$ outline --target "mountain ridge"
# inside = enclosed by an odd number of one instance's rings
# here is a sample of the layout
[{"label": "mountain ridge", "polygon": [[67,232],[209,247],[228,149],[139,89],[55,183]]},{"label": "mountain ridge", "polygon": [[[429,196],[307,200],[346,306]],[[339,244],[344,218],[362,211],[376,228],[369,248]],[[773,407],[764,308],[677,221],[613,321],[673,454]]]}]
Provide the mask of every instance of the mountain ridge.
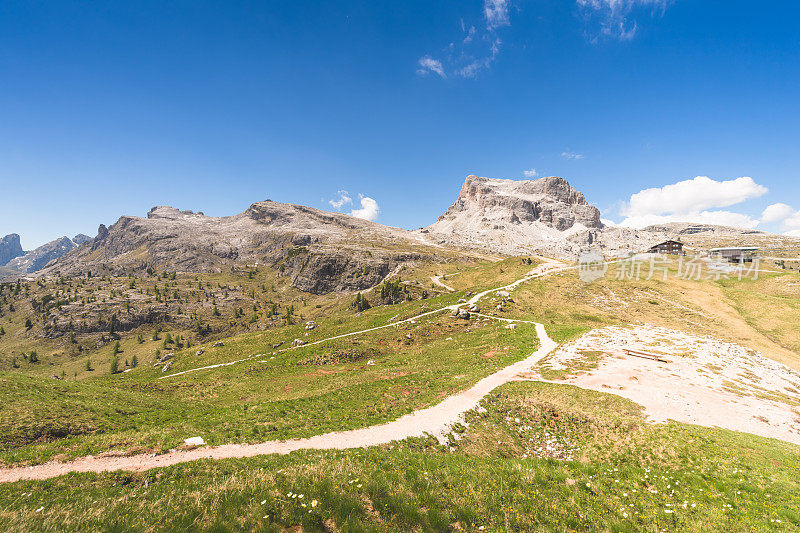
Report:
[{"label": "mountain ridge", "polygon": [[475,254],[482,252],[514,256],[536,254],[571,260],[591,251],[613,258],[644,251],[657,242],[676,237],[711,239],[769,233],[696,223],[675,223],[655,225],[640,230],[603,224],[599,210],[565,179],[554,175],[533,180],[514,180],[467,175],[455,202],[430,226],[412,232],[339,213],[269,200],[253,203],[241,213],[219,217],[168,206],[154,206],[144,217],[124,215],[109,227],[100,224],[96,238],[76,234],[75,239],[61,238],[9,262],[7,270],[41,275],[84,274],[90,271],[120,274],[152,269],[191,272],[217,272],[246,265],[269,264],[291,278],[293,285],[308,292],[355,291],[373,287],[404,262],[425,258]]},{"label": "mountain ridge", "polygon": [[401,263],[431,256],[438,250],[415,239],[407,231],[340,214],[322,211],[314,208],[265,200],[253,204],[242,213],[223,217],[211,217],[200,212],[182,211],[170,206],[155,206],[145,217],[123,216],[110,227],[100,225],[97,236],[82,247],[65,256],[58,262],[42,271],[40,275],[63,274],[75,275],[88,272],[129,273],[151,269],[191,272],[216,272],[247,265],[269,264],[291,279],[292,285],[307,292],[317,293],[366,289],[377,284]]}]

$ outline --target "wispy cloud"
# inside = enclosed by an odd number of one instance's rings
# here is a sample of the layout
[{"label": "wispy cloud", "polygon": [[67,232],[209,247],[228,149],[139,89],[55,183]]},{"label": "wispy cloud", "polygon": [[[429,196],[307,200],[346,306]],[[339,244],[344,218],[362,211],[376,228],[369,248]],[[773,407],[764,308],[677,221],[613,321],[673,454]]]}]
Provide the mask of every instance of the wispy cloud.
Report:
[{"label": "wispy cloud", "polygon": [[433,59],[429,56],[424,56],[418,61],[419,66],[417,73],[421,75],[425,75],[431,72],[437,74],[443,78],[447,77],[444,71],[441,61]]},{"label": "wispy cloud", "polygon": [[578,6],[587,23],[587,33],[591,41],[596,41],[601,37],[616,39],[622,41],[631,40],[637,34],[638,26],[636,15],[640,12],[648,12],[650,16],[663,15],[672,0],[576,0]]},{"label": "wispy cloud", "polygon": [[561,157],[562,157],[569,160],[577,160],[584,159],[584,155],[577,153],[569,151],[565,151],[561,153]]},{"label": "wispy cloud", "polygon": [[483,0],[483,23],[467,25],[462,18],[460,24],[462,35],[435,55],[427,54],[421,57],[418,61],[417,74],[423,76],[434,72],[443,79],[449,75],[469,79],[477,78],[480,73],[488,69],[497,58],[502,46],[502,41],[497,34],[497,30],[503,27],[510,26],[510,0]]},{"label": "wispy cloud", "polygon": [[495,60],[500,50],[501,42],[499,38],[496,38],[490,45],[490,52],[488,56],[476,59],[472,59],[469,63],[460,68],[456,69],[455,73],[460,76],[466,78],[475,78],[483,69],[488,69]]},{"label": "wispy cloud", "polygon": [[537,171],[537,170],[532,168],[532,169],[527,170],[523,171],[523,175],[528,178],[534,178],[538,176],[539,175]]},{"label": "wispy cloud", "polygon": [[339,210],[344,206],[352,203],[352,199],[349,195],[348,191],[343,190],[339,190],[337,193],[337,198],[329,200],[328,203],[335,209]]},{"label": "wispy cloud", "polygon": [[378,203],[372,198],[359,194],[361,208],[354,209],[350,212],[350,216],[367,220],[374,221],[378,218],[380,211]]},{"label": "wispy cloud", "polygon": [[484,14],[487,24],[490,29],[495,29],[502,26],[506,26],[510,25],[509,14],[509,2],[506,0],[484,0]]}]

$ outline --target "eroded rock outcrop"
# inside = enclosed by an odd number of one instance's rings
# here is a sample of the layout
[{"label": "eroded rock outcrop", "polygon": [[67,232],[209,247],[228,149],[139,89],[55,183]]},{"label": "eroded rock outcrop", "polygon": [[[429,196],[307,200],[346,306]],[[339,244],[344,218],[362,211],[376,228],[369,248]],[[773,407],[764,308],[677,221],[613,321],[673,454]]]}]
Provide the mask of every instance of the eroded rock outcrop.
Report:
[{"label": "eroded rock outcrop", "polygon": [[5,265],[15,258],[24,255],[24,252],[21,246],[19,234],[12,233],[3,237],[0,241],[0,266]]},{"label": "eroded rock outcrop", "polygon": [[76,247],[75,243],[68,237],[64,236],[39,247],[31,251],[20,257],[15,258],[8,263],[7,267],[21,273],[34,273],[44,268],[50,263],[55,261]]},{"label": "eroded rock outcrop", "polygon": [[550,256],[571,259],[591,249],[596,249],[607,255],[616,255],[638,250],[646,243],[659,238],[653,235],[640,236],[635,230],[623,228],[608,228],[600,221],[600,211],[588,203],[583,195],[561,177],[547,177],[534,180],[515,180],[486,178],[469,175],[466,180],[456,201],[435,223],[419,231],[424,237],[441,244],[478,249],[512,255],[537,253]]},{"label": "eroded rock outcrop", "polygon": [[420,242],[406,231],[337,213],[326,212],[308,207],[267,201],[252,204],[245,212],[230,217],[212,217],[167,206],[156,206],[144,217],[124,216],[108,228],[101,225],[95,238],[47,269],[42,274],[82,274],[88,271],[121,274],[149,269],[188,272],[214,272],[251,266],[270,266],[289,278],[293,286],[313,294],[337,291],[363,290],[377,284],[400,263],[433,256],[438,250]]}]

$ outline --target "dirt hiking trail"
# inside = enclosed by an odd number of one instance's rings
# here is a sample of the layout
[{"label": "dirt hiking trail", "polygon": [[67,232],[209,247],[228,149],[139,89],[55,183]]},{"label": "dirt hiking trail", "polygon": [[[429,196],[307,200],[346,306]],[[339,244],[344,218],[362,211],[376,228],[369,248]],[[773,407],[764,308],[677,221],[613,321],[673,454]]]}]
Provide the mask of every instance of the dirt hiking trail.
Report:
[{"label": "dirt hiking trail", "polygon": [[[202,459],[238,458],[277,453],[284,454],[303,449],[342,449],[372,446],[429,434],[440,438],[470,410],[475,408],[484,397],[496,388],[517,378],[519,374],[530,369],[559,345],[548,336],[543,324],[534,323],[540,346],[533,354],[482,379],[468,389],[447,398],[438,404],[409,414],[390,422],[354,430],[328,433],[307,438],[278,441],[269,441],[257,444],[229,444],[212,447],[200,447],[189,450],[175,450],[159,455],[146,454],[127,456],[88,456],[66,462],[51,462],[29,467],[13,467],[0,469],[0,484],[26,479],[31,480],[47,479],[73,472],[99,472],[120,470],[141,471]],[[527,275],[508,285],[483,291],[471,297],[467,304],[475,303],[488,294],[502,290],[512,290],[522,283],[547,274],[570,268],[556,261],[546,260]],[[464,304],[456,304],[432,311],[398,322],[318,341],[314,344],[337,338],[394,326],[402,322],[410,321],[438,312],[455,309]],[[249,358],[173,374],[166,377],[253,360]],[[508,319],[498,319],[507,322],[531,322]]]}]

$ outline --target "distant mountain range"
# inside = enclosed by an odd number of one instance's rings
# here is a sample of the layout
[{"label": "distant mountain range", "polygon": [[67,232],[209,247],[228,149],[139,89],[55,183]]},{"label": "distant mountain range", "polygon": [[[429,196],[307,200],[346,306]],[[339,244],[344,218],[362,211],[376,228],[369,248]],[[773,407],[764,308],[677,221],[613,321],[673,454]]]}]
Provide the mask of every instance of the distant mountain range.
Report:
[{"label": "distant mountain range", "polygon": [[653,244],[669,238],[704,236],[714,239],[766,233],[734,228],[685,223],[654,226],[640,230],[606,226],[600,219],[600,212],[562,177],[547,177],[534,180],[492,179],[469,175],[453,205],[431,226],[410,232],[338,213],[327,212],[304,206],[266,201],[255,203],[241,214],[219,218],[166,206],[153,207],[146,217],[124,216],[108,228],[101,224],[95,239],[80,234],[71,239],[63,237],[24,254],[16,234],[7,235],[0,244],[0,275],[43,275],[99,273],[122,274],[150,271],[214,272],[265,264],[290,277],[292,285],[307,292],[319,293],[367,289],[409,261],[438,258],[461,259],[479,254],[524,255],[538,254],[574,260],[579,254],[593,250],[612,258],[646,250]]},{"label": "distant mountain range", "polygon": [[9,234],[0,241],[0,266],[4,266],[7,273],[17,273],[22,274],[38,272],[81,244],[90,241],[91,237],[80,233],[71,239],[65,236],[45,244],[29,252],[24,252],[21,247],[19,234]]},{"label": "distant mountain range", "polygon": [[111,227],[100,226],[97,237],[41,271],[41,275],[97,273],[127,274],[148,271],[216,272],[251,266],[270,266],[289,278],[295,287],[313,293],[366,289],[377,284],[398,266],[408,261],[432,257],[441,253],[439,248],[422,243],[407,231],[336,213],[326,212],[303,206],[267,201],[252,204],[244,213],[226,217],[215,217],[165,206],[153,207],[146,217],[123,216]]}]

